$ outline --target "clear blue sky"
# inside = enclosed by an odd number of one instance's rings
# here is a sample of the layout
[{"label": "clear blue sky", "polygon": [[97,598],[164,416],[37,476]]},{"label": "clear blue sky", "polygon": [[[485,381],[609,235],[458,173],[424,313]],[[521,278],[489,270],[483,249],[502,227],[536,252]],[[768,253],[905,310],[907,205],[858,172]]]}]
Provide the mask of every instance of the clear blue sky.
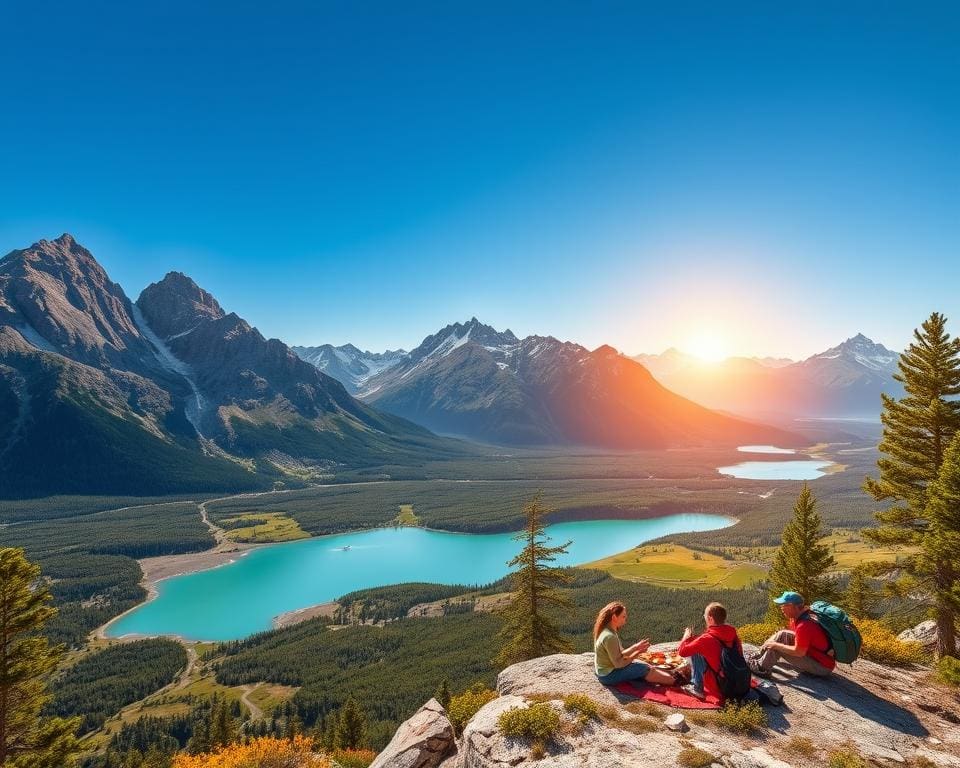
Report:
[{"label": "clear blue sky", "polygon": [[262,331],[292,343],[352,342],[371,349],[414,345],[442,325],[475,315],[494,326],[637,351],[657,351],[703,332],[718,334],[732,353],[807,355],[861,331],[896,348],[932,309],[946,312],[960,333],[960,9],[957,3],[846,2],[804,10],[805,3],[442,2],[106,3],[4,3],[0,9],[0,252],[69,231],[90,248],[132,297],[170,269],[183,270]]}]

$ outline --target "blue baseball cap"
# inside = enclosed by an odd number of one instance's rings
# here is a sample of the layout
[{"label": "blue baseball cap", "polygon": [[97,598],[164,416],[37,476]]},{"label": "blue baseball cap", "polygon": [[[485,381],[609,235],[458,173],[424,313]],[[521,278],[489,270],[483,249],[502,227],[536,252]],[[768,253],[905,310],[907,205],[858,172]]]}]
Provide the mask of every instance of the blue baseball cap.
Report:
[{"label": "blue baseball cap", "polygon": [[790,604],[798,606],[803,606],[805,602],[804,598],[799,593],[791,591],[786,591],[779,597],[774,599],[773,602],[777,604]]}]

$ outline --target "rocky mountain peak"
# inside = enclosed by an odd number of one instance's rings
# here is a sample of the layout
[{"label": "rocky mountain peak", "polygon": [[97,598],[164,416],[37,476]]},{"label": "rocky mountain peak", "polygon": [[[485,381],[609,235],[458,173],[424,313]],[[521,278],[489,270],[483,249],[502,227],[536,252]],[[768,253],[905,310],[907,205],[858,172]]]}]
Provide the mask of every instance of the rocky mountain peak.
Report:
[{"label": "rocky mountain peak", "polygon": [[875,342],[863,334],[859,333],[840,344],[810,358],[807,362],[813,361],[842,359],[874,371],[891,371],[895,369],[898,355],[881,344]]},{"label": "rocky mountain peak", "polygon": [[137,305],[155,333],[163,339],[169,339],[188,332],[205,320],[216,320],[225,317],[225,313],[214,297],[199,286],[195,281],[185,274],[171,271],[162,280],[145,287],[137,301]]},{"label": "rocky mountain peak", "polygon": [[112,281],[93,255],[69,234],[65,233],[54,240],[40,240],[29,247],[10,252],[0,263],[0,324],[13,326],[30,344],[40,349],[69,355],[79,361],[97,366],[118,364],[122,361],[129,363],[150,353],[142,339],[131,314],[132,307],[121,287]]},{"label": "rocky mountain peak", "polygon": [[445,356],[467,343],[474,343],[486,347],[500,348],[519,343],[517,337],[509,330],[499,332],[491,326],[482,323],[475,316],[463,323],[458,322],[447,326],[436,333],[426,337],[420,345],[410,353],[410,359],[415,363],[427,357]]}]

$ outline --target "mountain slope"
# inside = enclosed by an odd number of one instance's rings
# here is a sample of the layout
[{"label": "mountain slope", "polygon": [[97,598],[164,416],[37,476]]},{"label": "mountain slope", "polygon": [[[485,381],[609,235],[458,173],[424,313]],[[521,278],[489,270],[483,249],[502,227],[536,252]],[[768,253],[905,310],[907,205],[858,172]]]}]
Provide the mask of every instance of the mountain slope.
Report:
[{"label": "mountain slope", "polygon": [[712,444],[735,444],[754,441],[795,444],[798,438],[781,430],[739,420],[713,412],[672,393],[655,381],[644,367],[606,346],[591,352],[580,345],[534,335],[521,340],[510,331],[499,332],[473,318],[469,322],[453,324],[428,337],[401,362],[370,378],[359,394],[360,398],[437,431],[500,444],[519,445],[579,445],[618,449],[655,448]]},{"label": "mountain slope", "polygon": [[743,358],[732,358],[717,364],[703,363],[671,349],[660,355],[638,355],[635,359],[646,365],[665,386],[709,407],[756,417],[790,417],[878,418],[881,408],[881,392],[901,397],[902,389],[892,377],[897,369],[897,354],[860,333],[836,346],[802,361],[782,366],[771,366]]},{"label": "mountain slope", "polygon": [[448,454],[457,447],[440,440],[421,427],[376,410],[352,397],[342,384],[302,360],[278,339],[267,339],[235,313],[225,313],[213,297],[181,273],[170,273],[161,281],[145,288],[137,302],[137,309],[175,359],[184,365],[203,400],[199,421],[201,432],[228,452],[253,459],[268,454],[282,465],[315,462],[358,464],[419,461]]},{"label": "mountain slope", "polygon": [[215,299],[184,276],[175,273],[147,289],[134,306],[87,250],[65,235],[9,254],[0,261],[0,494],[11,496],[46,493],[148,493],[245,490],[267,487],[280,476],[307,477],[334,467],[418,462],[462,449],[396,416],[381,413],[351,397],[339,383],[300,360],[281,342],[267,339],[235,314],[225,314]]}]

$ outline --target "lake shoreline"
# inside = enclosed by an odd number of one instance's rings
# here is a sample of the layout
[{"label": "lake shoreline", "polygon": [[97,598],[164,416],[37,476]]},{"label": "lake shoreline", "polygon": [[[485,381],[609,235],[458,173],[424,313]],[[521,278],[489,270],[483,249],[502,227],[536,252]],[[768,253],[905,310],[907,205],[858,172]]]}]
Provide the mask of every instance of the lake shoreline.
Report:
[{"label": "lake shoreline", "polygon": [[[218,546],[201,552],[159,556],[137,560],[143,573],[140,583],[147,592],[145,599],[107,621],[91,633],[91,638],[119,641],[130,641],[147,637],[169,637],[185,643],[201,642],[193,638],[187,638],[174,633],[149,634],[135,633],[113,636],[108,634],[110,628],[123,618],[159,597],[158,584],[165,580],[216,569],[236,562],[253,551],[267,547],[273,548],[342,536],[401,528],[409,528],[447,535],[457,535],[467,537],[495,535],[490,532],[468,532],[434,528],[420,525],[413,526],[381,525],[313,536],[289,541],[248,544],[231,542],[230,549],[222,549]],[[595,517],[584,515],[551,522],[548,526],[577,522],[587,523],[632,520],[651,520],[686,514],[705,514],[724,519],[729,526],[738,523],[740,519],[729,514],[680,512],[674,509],[647,510],[628,516]],[[331,615],[339,603],[334,599],[280,613],[271,618],[271,629],[291,626],[314,617]],[[512,533],[515,531],[502,531],[497,533]]]}]

